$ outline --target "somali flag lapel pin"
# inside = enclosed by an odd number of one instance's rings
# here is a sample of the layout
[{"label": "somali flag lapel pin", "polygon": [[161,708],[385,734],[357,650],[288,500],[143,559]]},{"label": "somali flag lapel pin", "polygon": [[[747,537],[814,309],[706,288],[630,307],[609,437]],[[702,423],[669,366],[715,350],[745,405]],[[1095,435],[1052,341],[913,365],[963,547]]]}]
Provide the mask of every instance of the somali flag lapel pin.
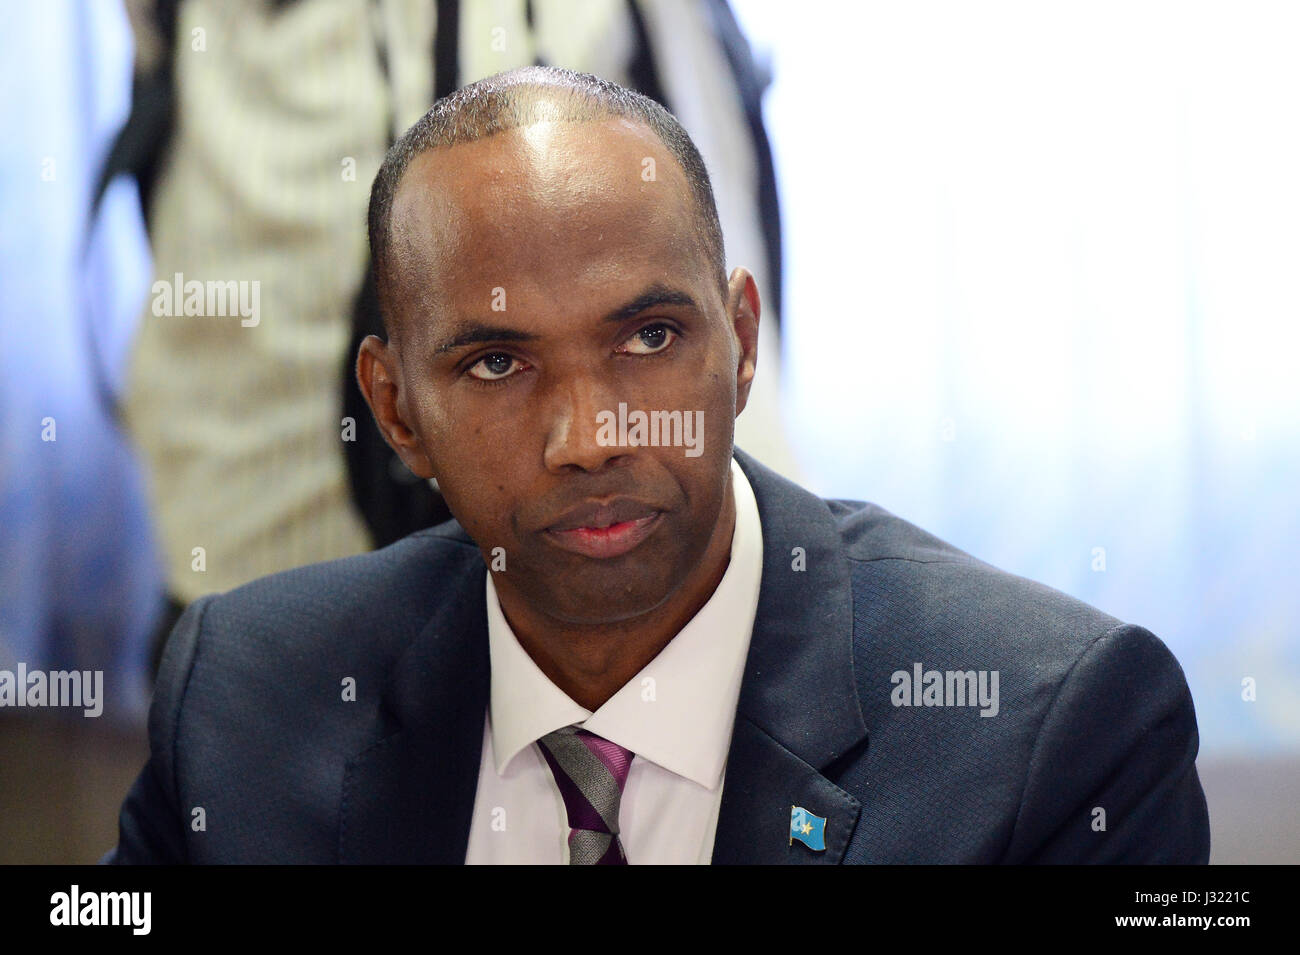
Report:
[{"label": "somali flag lapel pin", "polygon": [[790,835],[789,844],[793,846],[793,841],[797,839],[809,848],[815,851],[825,851],[825,832],[826,818],[814,815],[802,807],[791,806]]}]

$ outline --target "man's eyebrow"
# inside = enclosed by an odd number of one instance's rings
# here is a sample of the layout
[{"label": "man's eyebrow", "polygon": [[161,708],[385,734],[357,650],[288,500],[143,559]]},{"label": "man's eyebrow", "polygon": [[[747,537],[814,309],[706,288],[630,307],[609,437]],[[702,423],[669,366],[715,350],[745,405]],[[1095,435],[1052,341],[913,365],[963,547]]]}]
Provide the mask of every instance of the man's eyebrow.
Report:
[{"label": "man's eyebrow", "polygon": [[[700,311],[698,304],[692,296],[685,292],[656,283],[635,298],[607,313],[602,319],[602,323],[619,323],[657,306],[681,306]],[[522,342],[535,341],[541,336],[510,327],[474,322],[459,327],[453,336],[435,347],[434,356],[471,345],[491,342]]]},{"label": "man's eyebrow", "polygon": [[701,310],[693,297],[685,292],[656,283],[634,299],[608,313],[602,320],[606,323],[618,323],[634,317],[642,312],[658,306],[670,305],[687,307],[697,311]]},{"label": "man's eyebrow", "polygon": [[463,326],[448,340],[438,345],[434,351],[434,355],[440,355],[448,351],[476,344],[500,341],[508,341],[519,342],[536,340],[539,336],[513,328],[477,323],[472,323]]}]

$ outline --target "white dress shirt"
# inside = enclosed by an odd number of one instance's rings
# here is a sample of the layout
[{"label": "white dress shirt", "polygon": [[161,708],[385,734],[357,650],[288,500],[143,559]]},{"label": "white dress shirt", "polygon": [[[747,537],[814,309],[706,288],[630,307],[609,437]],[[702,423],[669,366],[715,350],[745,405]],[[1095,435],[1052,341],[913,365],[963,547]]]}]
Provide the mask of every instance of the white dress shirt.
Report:
[{"label": "white dress shirt", "polygon": [[634,752],[620,807],[620,838],[630,864],[708,864],[711,859],[733,722],[757,606],[762,568],[761,525],[752,489],[734,458],[731,467],[736,516],[728,568],[710,599],[663,650],[594,713],[576,703],[545,676],[517,640],[501,610],[490,572],[486,577],[491,689],[466,860],[468,864],[539,863],[566,864],[569,828],[562,796],[535,740],[554,730],[574,723]]}]

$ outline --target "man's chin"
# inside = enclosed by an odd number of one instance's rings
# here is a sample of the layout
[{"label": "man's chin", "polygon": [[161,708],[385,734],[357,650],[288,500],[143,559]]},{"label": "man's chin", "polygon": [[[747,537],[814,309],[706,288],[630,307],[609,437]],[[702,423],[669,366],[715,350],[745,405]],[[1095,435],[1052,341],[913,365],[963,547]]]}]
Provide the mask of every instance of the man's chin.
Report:
[{"label": "man's chin", "polygon": [[[535,609],[560,624],[577,627],[614,627],[651,614],[667,602],[672,592],[661,583],[664,578],[639,573],[636,581],[575,583],[571,579],[540,592],[530,601]],[[651,581],[660,581],[651,588]]]}]

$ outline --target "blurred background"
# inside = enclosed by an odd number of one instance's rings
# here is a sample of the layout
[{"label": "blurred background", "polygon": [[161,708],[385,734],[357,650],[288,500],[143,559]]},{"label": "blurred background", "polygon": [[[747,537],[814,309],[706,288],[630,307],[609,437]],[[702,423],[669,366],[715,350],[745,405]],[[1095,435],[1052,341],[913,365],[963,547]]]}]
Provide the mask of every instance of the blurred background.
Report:
[{"label": "blurred background", "polygon": [[[368,189],[386,147],[441,94],[503,69],[536,62],[595,72],[663,101],[696,139],[714,180],[730,263],[755,272],[765,308],[756,395],[737,425],[737,444],[822,495],[871,500],[991,563],[1058,588],[1160,635],[1182,663],[1196,703],[1215,862],[1300,862],[1300,391],[1291,367],[1300,348],[1300,8],[1286,2],[809,2],[730,0],[19,0],[0,9],[0,69],[7,136],[0,150],[0,670],[103,670],[104,714],[0,706],[0,862],[94,862],[115,842],[117,808],[147,755],[144,725],[156,652],[189,601],[282,569],[378,547],[446,516],[435,488],[407,473],[383,444],[350,377],[357,341],[378,327],[363,222]],[[256,312],[206,300],[186,315],[183,292],[191,281],[257,285]]]}]

